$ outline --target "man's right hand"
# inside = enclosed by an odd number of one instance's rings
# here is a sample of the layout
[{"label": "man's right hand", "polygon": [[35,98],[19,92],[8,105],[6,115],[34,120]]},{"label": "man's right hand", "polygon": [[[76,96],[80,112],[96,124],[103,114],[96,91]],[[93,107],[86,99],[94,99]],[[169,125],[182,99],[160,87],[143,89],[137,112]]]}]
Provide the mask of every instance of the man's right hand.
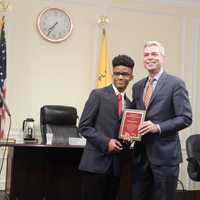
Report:
[{"label": "man's right hand", "polygon": [[114,139],[110,139],[109,143],[108,144],[108,152],[111,153],[116,153],[122,150],[122,148],[123,150],[122,145],[118,140]]}]

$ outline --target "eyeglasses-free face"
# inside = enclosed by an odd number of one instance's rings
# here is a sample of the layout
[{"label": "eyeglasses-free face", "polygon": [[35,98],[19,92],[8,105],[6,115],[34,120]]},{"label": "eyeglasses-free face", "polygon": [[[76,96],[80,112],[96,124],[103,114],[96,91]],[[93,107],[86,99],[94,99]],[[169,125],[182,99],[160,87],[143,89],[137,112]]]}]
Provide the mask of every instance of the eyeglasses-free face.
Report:
[{"label": "eyeglasses-free face", "polygon": [[144,66],[151,74],[155,74],[159,72],[164,61],[164,56],[161,54],[160,49],[158,46],[149,46],[151,47],[146,47],[144,50]]}]

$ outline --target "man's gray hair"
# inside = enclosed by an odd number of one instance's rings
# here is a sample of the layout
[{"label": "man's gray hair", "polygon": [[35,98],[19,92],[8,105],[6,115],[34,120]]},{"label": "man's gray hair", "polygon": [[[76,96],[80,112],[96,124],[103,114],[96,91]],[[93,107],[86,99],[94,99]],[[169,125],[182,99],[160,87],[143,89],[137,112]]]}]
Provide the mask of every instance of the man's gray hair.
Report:
[{"label": "man's gray hair", "polygon": [[144,50],[146,47],[156,46],[159,47],[161,55],[165,56],[165,50],[163,46],[160,42],[154,41],[147,41],[144,46]]}]

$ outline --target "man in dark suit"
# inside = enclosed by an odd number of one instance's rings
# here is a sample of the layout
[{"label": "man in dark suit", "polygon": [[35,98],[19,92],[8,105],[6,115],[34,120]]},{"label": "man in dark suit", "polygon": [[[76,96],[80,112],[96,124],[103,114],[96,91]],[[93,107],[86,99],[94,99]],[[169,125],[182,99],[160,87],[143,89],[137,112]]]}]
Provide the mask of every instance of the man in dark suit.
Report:
[{"label": "man in dark suit", "polygon": [[119,152],[123,149],[121,143],[117,140],[118,136],[121,116],[118,115],[118,96],[122,95],[122,108],[130,107],[131,103],[126,96],[125,91],[126,88],[133,77],[132,72],[133,72],[134,62],[131,58],[125,55],[119,55],[113,59],[112,63],[113,67],[113,84],[103,88],[93,90],[90,95],[85,105],[79,124],[79,128],[80,132],[87,140],[86,144],[79,167],[81,171],[82,181],[82,200],[116,200],[118,190],[120,169],[119,156]]},{"label": "man in dark suit", "polygon": [[187,91],[184,82],[180,79],[167,73],[163,70],[164,56],[164,48],[159,42],[153,41],[148,41],[144,47],[144,66],[149,73],[148,77],[139,81],[133,85],[133,108],[146,110],[145,122],[141,125],[140,132],[143,136],[141,142],[135,142],[133,153],[133,200],[176,200],[176,191],[179,172],[179,164],[182,160],[181,149],[178,130],[179,131],[189,126],[192,122],[192,113]]}]

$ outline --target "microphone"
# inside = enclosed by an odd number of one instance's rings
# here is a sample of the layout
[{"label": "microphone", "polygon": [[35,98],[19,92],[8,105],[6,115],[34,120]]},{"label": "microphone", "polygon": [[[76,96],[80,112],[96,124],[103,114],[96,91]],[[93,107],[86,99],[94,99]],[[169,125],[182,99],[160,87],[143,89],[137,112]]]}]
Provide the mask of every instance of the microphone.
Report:
[{"label": "microphone", "polygon": [[1,101],[3,105],[5,109],[5,110],[10,118],[11,116],[11,114],[6,103],[2,93],[2,89],[0,89],[0,103]]}]

